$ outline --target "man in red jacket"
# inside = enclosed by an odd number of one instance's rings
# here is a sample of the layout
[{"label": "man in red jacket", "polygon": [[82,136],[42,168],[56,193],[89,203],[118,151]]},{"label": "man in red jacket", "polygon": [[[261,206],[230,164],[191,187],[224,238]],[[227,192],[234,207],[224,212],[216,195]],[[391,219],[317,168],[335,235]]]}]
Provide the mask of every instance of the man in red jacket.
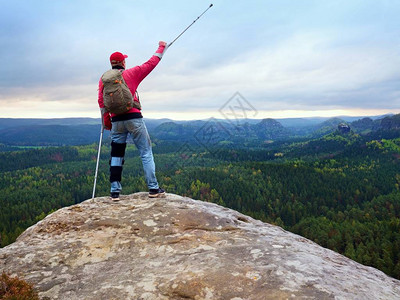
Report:
[{"label": "man in red jacket", "polygon": [[[141,110],[137,108],[131,108],[128,112],[118,115],[107,112],[104,105],[103,96],[103,84],[100,78],[99,84],[98,101],[103,117],[103,124],[104,128],[111,131],[111,151],[110,170],[111,198],[116,201],[119,200],[119,196],[122,189],[121,182],[122,172],[127,138],[129,133],[132,135],[134,143],[139,151],[143,166],[145,178],[149,191],[149,197],[153,198],[165,196],[165,192],[158,184],[155,173],[155,167],[150,138],[141,113]],[[146,62],[142,65],[127,69],[125,60],[128,56],[118,52],[111,54],[110,61],[112,69],[123,69],[122,75],[134,98],[134,101],[139,101],[136,91],[141,82],[158,64],[167,48],[166,42],[160,41],[159,46],[155,54]]]}]

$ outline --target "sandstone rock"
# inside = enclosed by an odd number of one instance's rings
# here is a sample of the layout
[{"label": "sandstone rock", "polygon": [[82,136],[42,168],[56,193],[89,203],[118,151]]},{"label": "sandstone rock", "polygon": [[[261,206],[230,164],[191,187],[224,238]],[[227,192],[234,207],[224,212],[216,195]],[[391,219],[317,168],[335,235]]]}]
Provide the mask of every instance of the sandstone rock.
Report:
[{"label": "sandstone rock", "polygon": [[113,203],[105,197],[86,201],[76,205],[58,210],[24,232],[16,242],[0,250],[0,269],[21,275],[36,286],[44,299],[158,299],[229,299],[234,300],[257,299],[400,299],[400,281],[391,278],[376,269],[364,266],[334,252],[321,247],[306,239],[283,230],[279,227],[263,223],[229,209],[216,205],[169,194],[164,199],[149,199],[146,192],[122,197],[121,202]]},{"label": "sandstone rock", "polygon": [[346,134],[350,132],[350,130],[351,130],[349,125],[345,123],[341,123],[338,125],[338,129],[339,133],[344,134]]}]

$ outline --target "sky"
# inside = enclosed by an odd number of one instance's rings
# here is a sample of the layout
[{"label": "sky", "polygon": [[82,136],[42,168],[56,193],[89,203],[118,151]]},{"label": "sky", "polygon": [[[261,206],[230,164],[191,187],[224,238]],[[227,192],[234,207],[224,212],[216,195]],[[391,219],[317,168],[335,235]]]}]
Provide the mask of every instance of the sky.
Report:
[{"label": "sky", "polygon": [[212,7],[199,19],[168,49],[160,63],[142,82],[138,88],[144,117],[183,120],[230,117],[234,115],[251,118],[277,118],[323,116],[369,116],[400,112],[400,0],[229,0],[154,1],[58,0],[0,0],[0,118],[39,118],[96,117],[100,115],[97,100],[98,81],[103,73],[110,68],[109,55],[117,50],[129,56],[126,61],[128,68],[145,63],[157,49],[159,41],[171,42],[204,11],[213,3]]}]

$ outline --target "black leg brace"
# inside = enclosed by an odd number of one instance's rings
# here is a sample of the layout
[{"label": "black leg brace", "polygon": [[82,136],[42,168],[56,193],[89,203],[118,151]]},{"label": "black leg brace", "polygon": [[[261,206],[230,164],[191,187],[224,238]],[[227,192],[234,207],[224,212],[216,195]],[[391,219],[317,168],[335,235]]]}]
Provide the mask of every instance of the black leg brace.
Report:
[{"label": "black leg brace", "polygon": [[124,158],[126,146],[126,143],[117,143],[111,142],[111,158],[109,164],[110,162],[110,182],[121,181],[122,173],[122,166],[124,162]]}]

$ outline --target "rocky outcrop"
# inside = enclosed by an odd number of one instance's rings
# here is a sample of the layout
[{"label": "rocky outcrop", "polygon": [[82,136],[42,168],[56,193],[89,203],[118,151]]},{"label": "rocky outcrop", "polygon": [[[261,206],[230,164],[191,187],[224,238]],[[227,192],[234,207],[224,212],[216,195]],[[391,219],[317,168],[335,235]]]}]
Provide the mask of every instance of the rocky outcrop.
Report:
[{"label": "rocky outcrop", "polygon": [[350,129],[351,130],[349,125],[345,123],[340,123],[338,126],[338,132],[341,134],[346,134],[350,133]]},{"label": "rocky outcrop", "polygon": [[0,250],[0,269],[21,275],[39,289],[41,298],[47,299],[232,299],[400,299],[400,281],[390,278],[378,270],[361,265],[336,253],[321,247],[306,239],[283,230],[279,227],[263,223],[229,209],[216,205],[169,194],[164,199],[149,199],[145,192],[122,197],[120,202],[113,203],[106,197],[89,200],[76,205],[58,210],[24,232],[16,242]]}]

